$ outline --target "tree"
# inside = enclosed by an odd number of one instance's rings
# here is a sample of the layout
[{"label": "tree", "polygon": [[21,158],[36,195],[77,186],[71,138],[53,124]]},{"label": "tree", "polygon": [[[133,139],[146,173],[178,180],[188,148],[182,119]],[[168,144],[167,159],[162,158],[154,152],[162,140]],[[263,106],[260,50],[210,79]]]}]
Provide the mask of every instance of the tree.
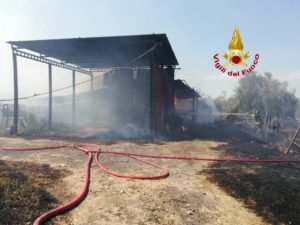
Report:
[{"label": "tree", "polygon": [[[288,89],[288,84],[285,82],[281,82],[273,77],[271,73],[266,73],[263,75],[258,74],[254,72],[240,79],[238,85],[235,90],[233,95],[226,101],[225,108],[223,108],[223,111],[228,112],[239,112],[244,113],[246,112],[253,113],[258,111],[262,115],[266,113],[279,117],[284,118],[294,118],[298,107],[298,100],[294,92],[290,92]],[[220,103],[220,97],[216,99]]]}]

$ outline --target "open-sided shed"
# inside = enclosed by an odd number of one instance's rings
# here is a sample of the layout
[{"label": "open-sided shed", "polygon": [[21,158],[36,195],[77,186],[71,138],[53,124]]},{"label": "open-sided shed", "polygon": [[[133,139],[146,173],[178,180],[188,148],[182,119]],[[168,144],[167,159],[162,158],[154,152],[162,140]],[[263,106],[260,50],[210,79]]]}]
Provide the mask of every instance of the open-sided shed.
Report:
[{"label": "open-sided shed", "polygon": [[73,88],[72,101],[72,117],[73,125],[75,126],[76,117],[75,119],[76,103],[75,99],[76,93],[76,72],[85,74],[91,77],[91,90],[93,90],[93,76],[95,72],[117,70],[128,70],[143,69],[149,71],[149,100],[149,126],[150,130],[154,130],[164,131],[167,123],[171,123],[171,113],[174,107],[173,101],[174,93],[174,70],[178,63],[174,53],[166,35],[164,34],[151,34],[147,35],[118,36],[112,37],[77,38],[65,39],[42,40],[22,41],[13,41],[7,42],[12,45],[13,63],[14,87],[14,120],[13,133],[18,133],[18,102],[19,98],[18,91],[18,74],[17,57],[22,57],[43,63],[48,64],[49,88],[49,103],[48,124],[49,130],[52,126],[52,66],[64,68],[72,71],[72,84]]}]

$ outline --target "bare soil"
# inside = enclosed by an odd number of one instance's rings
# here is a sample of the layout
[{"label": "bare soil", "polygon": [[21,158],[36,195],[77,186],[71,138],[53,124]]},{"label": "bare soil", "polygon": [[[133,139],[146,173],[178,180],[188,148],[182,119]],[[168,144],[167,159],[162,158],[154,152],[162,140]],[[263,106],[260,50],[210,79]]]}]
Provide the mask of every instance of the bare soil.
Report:
[{"label": "bare soil", "polygon": [[[299,214],[300,192],[299,165],[282,165],[223,163],[214,163],[195,161],[181,161],[161,159],[150,160],[170,169],[170,177],[160,180],[130,180],[109,176],[99,169],[93,161],[91,171],[91,179],[89,193],[86,198],[79,206],[54,220],[54,224],[68,224],[81,225],[85,224],[106,225],[131,225],[162,224],[167,225],[184,224],[188,225],[209,224],[300,224]],[[161,154],[202,157],[234,157],[300,159],[297,155],[287,156],[275,148],[250,136],[242,131],[229,128],[222,130],[215,128],[202,128],[195,131],[195,137],[187,140],[172,140],[150,141],[144,140],[128,141],[97,141],[103,148],[118,151],[129,151],[150,154]],[[49,193],[57,198],[61,203],[65,203],[79,193],[82,186],[86,155],[80,151],[70,148],[35,152],[14,152],[0,151],[0,160],[19,162],[33,162],[41,164],[49,164],[51,169],[67,171],[66,176],[61,178],[61,183],[49,179]],[[101,155],[101,159],[105,165],[115,171],[135,175],[156,174],[160,171],[141,164],[134,160],[124,156]],[[22,137],[16,138],[0,137],[0,146],[19,147],[53,145],[78,142],[81,140],[71,140]],[[86,142],[97,142],[94,140],[85,140]]]}]

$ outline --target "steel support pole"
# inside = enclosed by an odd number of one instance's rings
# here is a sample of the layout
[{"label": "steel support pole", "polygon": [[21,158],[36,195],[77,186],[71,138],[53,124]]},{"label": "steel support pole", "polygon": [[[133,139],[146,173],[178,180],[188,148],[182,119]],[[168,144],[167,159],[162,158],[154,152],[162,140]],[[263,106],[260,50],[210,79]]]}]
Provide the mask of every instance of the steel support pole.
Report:
[{"label": "steel support pole", "polygon": [[91,86],[91,91],[95,90],[94,89],[94,77],[92,73],[91,76],[91,84],[90,82]]},{"label": "steel support pole", "polygon": [[18,132],[18,114],[19,110],[18,103],[18,75],[17,60],[17,56],[13,51],[13,67],[14,85],[14,109],[13,126],[14,126],[12,130],[12,134],[17,134]]},{"label": "steel support pole", "polygon": [[[156,90],[155,92],[156,85],[155,62],[154,51],[151,51],[150,63],[150,76],[149,88],[150,88],[149,92],[149,96],[150,114],[150,136],[151,134],[154,138],[156,134]],[[155,42],[155,38],[153,34],[153,39],[152,41],[154,46]]]},{"label": "steel support pole", "polygon": [[196,114],[195,107],[195,96],[194,95],[195,91],[193,87],[193,91],[192,106],[193,109],[192,112],[193,110],[192,119],[195,123],[196,117],[195,112]]},{"label": "steel support pole", "polygon": [[154,65],[152,61],[150,64],[150,68],[149,85],[149,103],[150,117],[149,122],[150,122],[149,126],[151,134],[151,135],[155,135],[155,88],[155,82]]},{"label": "steel support pole", "polygon": [[75,125],[75,72],[73,69],[72,74],[72,90],[73,88],[72,93],[72,127],[76,126]]},{"label": "steel support pole", "polygon": [[48,129],[51,129],[52,127],[52,65],[50,64],[48,64],[48,68],[49,84],[49,103],[48,108],[49,106],[48,119]]}]

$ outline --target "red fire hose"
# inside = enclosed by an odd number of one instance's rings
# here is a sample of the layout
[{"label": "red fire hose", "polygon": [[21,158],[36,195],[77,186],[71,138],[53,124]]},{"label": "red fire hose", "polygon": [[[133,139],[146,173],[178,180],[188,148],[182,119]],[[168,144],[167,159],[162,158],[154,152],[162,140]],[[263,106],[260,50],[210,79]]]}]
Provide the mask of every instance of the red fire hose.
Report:
[{"label": "red fire hose", "polygon": [[87,160],[85,171],[85,177],[83,186],[81,192],[72,200],[68,203],[64,205],[60,206],[45,213],[40,216],[35,220],[33,225],[39,225],[41,224],[52,217],[56,216],[56,215],[65,211],[69,209],[73,208],[81,202],[85,196],[88,190],[90,171],[90,166],[92,162],[93,157],[92,153],[88,153],[89,156]]},{"label": "red fire hose", "polygon": [[[300,160],[281,160],[273,159],[269,160],[234,158],[212,158],[190,157],[181,156],[163,155],[154,155],[140,154],[129,152],[117,152],[105,150],[101,150],[98,145],[92,144],[74,144],[73,147],[89,155],[88,157],[85,169],[85,176],[83,186],[81,192],[72,200],[68,203],[57,208],[51,210],[45,213],[40,216],[35,220],[33,225],[39,225],[53,217],[65,211],[73,208],[79,204],[83,199],[87,193],[89,184],[90,170],[91,164],[94,156],[94,158],[97,164],[102,170],[111,175],[123,178],[134,179],[160,179],[165,178],[169,176],[169,171],[166,169],[154,163],[145,160],[138,157],[149,158],[171,159],[184,160],[213,161],[224,162],[231,162],[254,163],[300,163]],[[114,172],[107,168],[100,162],[99,157],[102,154],[106,154],[125,155],[141,162],[157,168],[163,171],[161,175],[147,176],[127,175]],[[38,147],[34,148],[14,148],[0,147],[0,150],[15,151],[24,151],[41,150],[56,149],[68,147],[71,147],[70,145],[61,145],[59,146]]]},{"label": "red fire hose", "polygon": [[118,177],[132,179],[160,179],[165,178],[169,176],[169,171],[166,169],[158,165],[142,159],[136,158],[138,157],[127,155],[130,157],[134,159],[139,161],[157,168],[161,169],[164,172],[160,175],[152,176],[135,176],[122,174],[114,172],[113,172],[104,166],[98,159],[100,153],[98,152],[95,157],[95,160],[98,165],[102,170],[111,175]]}]

